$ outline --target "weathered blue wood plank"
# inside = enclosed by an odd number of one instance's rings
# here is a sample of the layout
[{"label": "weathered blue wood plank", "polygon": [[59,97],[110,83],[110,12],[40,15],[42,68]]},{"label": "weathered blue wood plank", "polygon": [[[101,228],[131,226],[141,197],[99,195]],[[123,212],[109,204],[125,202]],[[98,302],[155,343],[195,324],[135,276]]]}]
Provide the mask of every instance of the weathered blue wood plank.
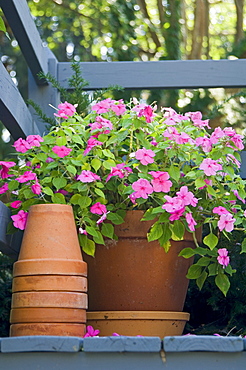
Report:
[{"label": "weathered blue wood plank", "polygon": [[35,123],[22,97],[2,63],[0,61],[0,119],[11,134],[14,139],[18,139],[20,137],[24,138],[26,136],[32,134],[36,134],[40,133],[38,128]]},{"label": "weathered blue wood plank", "polygon": [[82,338],[75,337],[39,336],[24,336],[20,337],[14,337],[2,338],[1,343],[1,353],[20,352],[77,352],[81,349],[82,345]]},{"label": "weathered blue wood plank", "polygon": [[26,1],[24,0],[0,0],[0,6],[2,9],[19,44],[23,54],[30,69],[33,75],[36,80],[37,84],[44,84],[48,83],[44,80],[38,79],[37,74],[41,71],[47,74],[48,70],[48,61],[46,53],[44,51],[45,47],[44,47],[41,39],[33,19]]},{"label": "weathered blue wood plank", "polygon": [[165,337],[163,342],[164,346],[164,352],[190,352],[194,351],[225,352],[238,352],[243,351],[244,347],[243,339],[240,337],[227,337],[204,335],[195,336],[191,335],[183,336]]},{"label": "weathered blue wood plank", "polygon": [[108,337],[92,337],[84,338],[83,347],[84,352],[159,352],[161,349],[161,341],[159,337],[138,337],[116,336],[112,336]]},{"label": "weathered blue wood plank", "polygon": [[[191,60],[159,61],[139,62],[135,61],[123,62],[81,62],[80,64],[83,77],[90,83],[86,88],[88,90],[100,89],[113,85],[119,85],[127,89],[170,89],[193,88],[236,87],[246,87],[246,59],[239,59],[237,60]],[[62,62],[58,64],[58,80],[63,87],[68,88],[68,80],[71,76],[72,72],[70,63],[66,62]]]}]

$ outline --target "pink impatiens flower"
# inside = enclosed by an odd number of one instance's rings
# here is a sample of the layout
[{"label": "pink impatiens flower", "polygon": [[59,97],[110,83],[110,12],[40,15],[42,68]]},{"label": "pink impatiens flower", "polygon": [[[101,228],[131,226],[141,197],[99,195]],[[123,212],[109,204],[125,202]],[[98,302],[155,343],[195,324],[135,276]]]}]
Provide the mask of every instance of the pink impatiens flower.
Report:
[{"label": "pink impatiens flower", "polygon": [[35,194],[39,195],[41,192],[41,186],[38,182],[37,180],[31,187],[32,192]]},{"label": "pink impatiens flower", "polygon": [[58,157],[63,158],[68,155],[69,155],[72,150],[71,148],[67,148],[66,146],[54,146],[52,149],[52,151],[56,154],[57,154]]},{"label": "pink impatiens flower", "polygon": [[77,180],[79,180],[84,183],[88,183],[98,180],[100,180],[100,176],[99,176],[96,174],[88,170],[83,170],[79,176],[78,175]]},{"label": "pink impatiens flower", "polygon": [[91,109],[95,111],[96,111],[97,114],[107,113],[111,107],[112,103],[112,100],[110,98],[100,101],[94,105],[93,105]]},{"label": "pink impatiens flower", "polygon": [[88,154],[95,146],[101,145],[104,143],[102,142],[97,140],[95,137],[91,136],[88,140],[86,149],[85,150],[83,154],[84,156]]},{"label": "pink impatiens flower", "polygon": [[13,224],[15,227],[21,229],[19,230],[23,230],[25,229],[28,215],[28,212],[23,211],[25,210],[21,210],[15,215],[11,216],[12,220],[13,220]]},{"label": "pink impatiens flower", "polygon": [[114,129],[113,128],[113,126],[110,120],[104,118],[100,116],[97,116],[95,122],[89,124],[90,128],[91,126],[91,131],[104,129],[106,128],[110,130]]},{"label": "pink impatiens flower", "polygon": [[31,171],[26,171],[22,174],[24,175],[21,175],[17,178],[15,179],[20,183],[24,183],[29,181],[36,180],[37,177],[35,173]]},{"label": "pink impatiens flower", "polygon": [[91,213],[101,215],[107,213],[107,209],[105,205],[100,203],[101,202],[98,202],[93,205],[92,205],[90,209]]},{"label": "pink impatiens flower", "polygon": [[237,220],[229,213],[225,213],[227,214],[221,214],[218,223],[219,230],[222,231],[224,228],[227,232],[231,232],[234,228],[234,222]]},{"label": "pink impatiens flower", "polygon": [[132,169],[124,164],[125,163],[119,163],[121,164],[117,164],[115,167],[111,167],[111,173],[107,176],[106,181],[107,182],[109,181],[111,177],[116,176],[118,176],[120,178],[125,178],[123,177],[128,176],[128,174],[132,172]]},{"label": "pink impatiens flower", "polygon": [[18,200],[15,201],[11,203],[10,202],[10,207],[17,209],[18,208],[21,206],[22,202]]},{"label": "pink impatiens flower", "polygon": [[140,179],[138,180],[132,184],[132,187],[134,191],[135,189],[134,195],[135,199],[138,198],[142,198],[147,199],[149,194],[153,193],[153,188],[149,181],[145,179]]},{"label": "pink impatiens flower", "polygon": [[222,166],[216,161],[210,158],[205,158],[200,165],[199,169],[203,170],[206,175],[209,176],[215,175],[217,171],[222,170]]},{"label": "pink impatiens flower", "polygon": [[141,164],[143,165],[147,165],[154,162],[153,156],[154,158],[155,154],[151,149],[148,149],[144,148],[136,151],[135,155],[136,159],[140,160]]},{"label": "pink impatiens flower", "polygon": [[41,144],[39,144],[45,140],[39,135],[30,135],[28,136],[27,136],[26,140],[28,144],[32,147],[40,147]]},{"label": "pink impatiens flower", "polygon": [[0,171],[0,177],[3,179],[10,177],[9,176],[8,172],[10,168],[16,165],[16,164],[17,163],[13,162],[0,161],[0,166],[2,166],[2,169]]},{"label": "pink impatiens flower", "polygon": [[120,116],[124,114],[126,110],[125,103],[124,105],[123,100],[119,100],[118,102],[113,102],[115,103],[111,104],[111,108],[114,113],[118,116]]},{"label": "pink impatiens flower", "polygon": [[58,105],[58,113],[54,113],[55,116],[66,119],[69,117],[67,116],[73,116],[76,111],[76,107],[75,106],[71,104],[66,101],[65,102]]},{"label": "pink impatiens flower", "polygon": [[101,332],[100,331],[96,329],[96,330],[91,326],[90,325],[86,327],[86,331],[87,329],[85,336],[84,334],[84,338],[88,337],[92,337],[99,336],[97,335]]},{"label": "pink impatiens flower", "polygon": [[165,193],[169,192],[172,185],[172,181],[168,180],[170,176],[169,176],[168,172],[156,171],[151,171],[148,173],[152,175],[154,179],[151,180],[151,183],[155,192],[165,192]]},{"label": "pink impatiens flower", "polygon": [[228,250],[225,248],[221,248],[217,250],[219,251],[218,252],[219,256],[217,257],[218,263],[222,265],[224,269],[228,265],[230,261],[230,257],[228,255]]},{"label": "pink impatiens flower", "polygon": [[3,194],[8,191],[8,183],[4,183],[4,185],[0,187],[0,194]]},{"label": "pink impatiens flower", "polygon": [[31,149],[31,145],[25,140],[21,138],[20,138],[14,142],[13,146],[15,147],[16,151],[23,153],[24,153],[28,150]]},{"label": "pink impatiens flower", "polygon": [[229,213],[229,212],[225,207],[221,206],[217,207],[216,206],[213,210],[213,213],[220,215]]},{"label": "pink impatiens flower", "polygon": [[197,225],[197,224],[192,215],[192,213],[186,213],[185,217],[189,228],[191,232],[192,231],[195,231],[195,225]]},{"label": "pink impatiens flower", "polygon": [[188,187],[186,186],[182,186],[178,192],[176,193],[179,199],[181,199],[183,201],[183,205],[186,206],[186,205],[190,205],[194,207],[197,205],[198,201],[198,200],[191,191],[188,191]]}]

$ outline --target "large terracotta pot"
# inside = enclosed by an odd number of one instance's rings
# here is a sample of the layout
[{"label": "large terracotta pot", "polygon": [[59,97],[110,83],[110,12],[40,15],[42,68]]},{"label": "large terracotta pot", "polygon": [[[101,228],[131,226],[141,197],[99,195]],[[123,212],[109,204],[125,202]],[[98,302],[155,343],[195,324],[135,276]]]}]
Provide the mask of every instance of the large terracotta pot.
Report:
[{"label": "large terracotta pot", "polygon": [[77,233],[72,207],[68,205],[54,204],[31,205],[18,260],[14,265],[13,272],[12,300],[10,336],[35,335],[55,335],[84,336],[85,330],[87,299],[87,264],[83,261]]},{"label": "large terracotta pot", "polygon": [[118,241],[112,240],[108,240],[105,246],[98,245],[96,251],[95,258],[84,255],[84,259],[87,263],[88,267],[88,301],[89,311],[128,311],[132,310],[147,311],[181,311],[182,312],[189,282],[186,276],[188,269],[193,262],[193,258],[187,259],[177,256],[184,247],[194,247],[193,237],[189,232],[185,233],[184,241],[171,241],[171,247],[168,253],[159,245],[158,241],[148,242],[146,236],[148,231],[152,225],[152,221],[142,222],[140,220],[143,215],[144,211],[128,211],[124,223],[114,228],[115,232],[118,237]]},{"label": "large terracotta pot", "polygon": [[[194,247],[193,235],[186,232],[183,241],[172,241],[170,250],[167,254],[157,241],[147,242],[146,235],[154,221],[141,222],[144,211],[128,211],[124,223],[115,228],[115,233],[118,237],[118,241],[112,240],[107,240],[106,245],[98,245],[96,251],[95,258],[84,255],[84,259],[88,266],[88,304],[87,323],[96,326],[100,325],[102,335],[107,335],[109,326],[109,312],[113,320],[115,331],[121,310],[124,323],[136,330],[131,335],[142,334],[136,329],[140,324],[139,318],[144,317],[150,324],[155,322],[156,327],[164,325],[168,314],[169,327],[176,328],[178,320],[179,334],[181,334],[189,315],[180,315],[184,305],[189,282],[186,276],[188,270],[193,261],[192,257],[188,260],[178,256],[181,250],[186,247]],[[177,335],[177,331],[168,331],[164,327],[155,334],[163,333],[163,335]],[[136,319],[134,325],[132,319]],[[128,329],[125,335],[129,335]],[[197,237],[201,236],[199,231]],[[149,314],[145,314],[148,310]]]}]

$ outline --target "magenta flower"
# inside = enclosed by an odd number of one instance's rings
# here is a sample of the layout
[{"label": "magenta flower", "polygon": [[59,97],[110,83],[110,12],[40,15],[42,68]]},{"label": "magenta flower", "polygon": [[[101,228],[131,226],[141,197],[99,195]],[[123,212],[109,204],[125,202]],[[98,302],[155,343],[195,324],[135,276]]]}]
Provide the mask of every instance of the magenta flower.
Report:
[{"label": "magenta flower", "polygon": [[52,151],[56,154],[57,154],[58,157],[63,158],[68,155],[69,155],[72,150],[71,148],[67,148],[66,146],[54,146],[52,149]]},{"label": "magenta flower", "polygon": [[12,220],[13,220],[13,224],[15,227],[21,229],[19,230],[23,230],[25,229],[28,215],[28,212],[23,211],[25,210],[21,210],[15,215],[11,216]]},{"label": "magenta flower", "polygon": [[122,164],[117,164],[116,167],[111,167],[111,173],[107,176],[106,181],[107,182],[109,181],[111,177],[116,176],[118,176],[120,178],[125,178],[123,177],[128,176],[128,174],[132,172],[132,169],[124,164],[125,163],[120,163]]},{"label": "magenta flower", "polygon": [[201,146],[204,152],[206,152],[206,153],[211,151],[212,149],[212,145],[210,139],[206,137],[199,137],[195,139],[195,142],[197,146]]},{"label": "magenta flower", "polygon": [[182,199],[176,196],[177,197],[173,197],[173,198],[167,195],[163,197],[168,201],[161,207],[169,213],[173,213],[177,211],[179,211],[184,208],[184,205]]},{"label": "magenta flower", "polygon": [[178,192],[176,193],[179,199],[181,199],[183,201],[183,205],[185,206],[190,205],[194,207],[197,205],[198,201],[198,200],[194,195],[192,192],[188,191],[188,187],[186,186],[182,186]]},{"label": "magenta flower", "polygon": [[217,257],[218,263],[222,265],[224,269],[227,265],[228,265],[230,261],[230,257],[228,255],[228,250],[225,248],[221,248],[217,250],[219,251],[218,252],[219,256]]},{"label": "magenta flower", "polygon": [[11,203],[10,202],[10,207],[17,209],[21,206],[22,202],[18,200],[16,201],[15,201]]},{"label": "magenta flower", "polygon": [[58,189],[60,190],[55,191],[55,193],[59,193],[64,195],[65,196],[69,194],[69,192],[63,189]]},{"label": "magenta flower", "polygon": [[94,105],[93,105],[91,109],[95,111],[96,111],[97,114],[107,113],[111,107],[112,103],[112,101],[109,97],[108,99],[103,100],[99,102]]},{"label": "magenta flower", "polygon": [[90,325],[86,327],[86,331],[87,329],[85,336],[84,334],[84,338],[88,337],[92,337],[99,336],[97,335],[101,332],[100,331],[96,329],[96,330],[91,326]]},{"label": "magenta flower", "polygon": [[25,171],[23,175],[21,175],[17,178],[15,179],[20,183],[24,183],[32,180],[36,180],[37,177],[35,173],[31,171]]},{"label": "magenta flower", "polygon": [[107,128],[110,130],[114,129],[113,128],[113,126],[110,120],[104,118],[100,116],[97,116],[96,118],[96,122],[89,124],[90,128],[91,126],[91,131],[104,129]]},{"label": "magenta flower", "polygon": [[76,111],[76,107],[75,106],[71,104],[66,101],[65,102],[58,105],[58,113],[54,113],[55,116],[66,119],[69,117],[67,116],[73,116]]},{"label": "magenta flower", "polygon": [[199,111],[195,112],[189,112],[185,113],[185,116],[189,117],[193,122],[194,124],[194,126],[202,128],[203,127],[212,128],[209,125],[209,120],[202,120],[202,113]]},{"label": "magenta flower", "polygon": [[40,147],[40,143],[44,141],[44,139],[39,135],[29,135],[28,137],[27,135],[26,142],[32,147]]},{"label": "magenta flower", "polygon": [[135,192],[134,195],[135,199],[138,198],[142,198],[147,199],[149,194],[153,193],[153,188],[149,181],[145,179],[140,179],[138,180],[132,184],[132,187]]},{"label": "magenta flower", "polygon": [[222,166],[216,161],[210,158],[205,158],[200,165],[199,169],[203,170],[206,175],[209,176],[215,175],[217,171],[222,170]]},{"label": "magenta flower", "polygon": [[0,194],[3,194],[8,191],[8,183],[4,183],[4,185],[0,187]]},{"label": "magenta flower", "polygon": [[229,213],[229,212],[225,207],[221,206],[217,207],[216,206],[213,210],[213,213],[220,215]]},{"label": "magenta flower", "polygon": [[95,146],[101,145],[104,143],[97,140],[96,139],[95,137],[91,136],[88,140],[86,149],[85,150],[83,154],[83,155],[87,155]]},{"label": "magenta flower", "polygon": [[124,105],[123,100],[118,100],[120,101],[113,103],[115,104],[111,104],[111,110],[118,116],[120,116],[124,114],[126,110],[125,103]]},{"label": "magenta flower", "polygon": [[234,222],[237,220],[229,213],[225,214],[221,214],[218,223],[219,230],[222,231],[224,228],[227,232],[231,232],[234,228]]},{"label": "magenta flower", "polygon": [[78,229],[79,233],[79,234],[86,235],[88,235],[87,231],[81,227]]},{"label": "magenta flower", "polygon": [[99,176],[96,174],[88,170],[83,170],[79,176],[78,175],[77,180],[79,180],[84,183],[88,183],[98,180],[100,180],[100,176]]},{"label": "magenta flower", "polygon": [[153,108],[149,105],[144,106],[142,109],[140,109],[138,113],[138,117],[144,116],[146,120],[147,123],[153,122],[152,121],[154,117],[154,115]]},{"label": "magenta flower", "polygon": [[150,171],[149,174],[151,174],[154,178],[155,179],[151,180],[151,183],[155,192],[162,192],[166,193],[169,192],[172,185],[172,181],[168,180],[170,177],[168,173],[169,172],[155,171]]},{"label": "magenta flower", "polygon": [[20,138],[14,142],[13,146],[15,147],[16,151],[23,153],[24,153],[28,150],[32,148],[31,147],[29,143],[25,140],[21,138]]},{"label": "magenta flower", "polygon": [[31,187],[32,192],[35,194],[39,195],[41,192],[41,186],[38,182],[37,180]]},{"label": "magenta flower", "polygon": [[96,223],[99,224],[100,224],[107,219],[107,215],[109,212],[105,213],[103,213],[103,215],[98,219]]},{"label": "magenta flower", "polygon": [[169,218],[170,221],[173,221],[181,219],[179,218],[182,217],[185,211],[185,207],[178,209],[171,213],[170,217]]},{"label": "magenta flower", "polygon": [[232,138],[231,136],[231,140],[234,144],[239,150],[243,150],[244,148],[243,140],[241,139],[243,139],[242,135],[238,134],[235,134]]},{"label": "magenta flower", "polygon": [[0,177],[3,179],[10,177],[9,176],[8,172],[10,168],[16,165],[16,164],[17,163],[13,162],[0,161],[0,166],[1,164],[2,168],[0,171]]},{"label": "magenta flower", "polygon": [[192,213],[186,213],[185,217],[189,228],[191,232],[192,231],[195,231],[195,225],[197,225],[197,224],[192,215]]},{"label": "magenta flower", "polygon": [[153,163],[154,161],[153,157],[155,156],[155,153],[150,149],[143,148],[136,151],[135,155],[136,159],[140,160],[141,164],[144,165],[148,165],[149,163]]},{"label": "magenta flower", "polygon": [[101,202],[98,202],[93,205],[92,205],[90,209],[91,213],[101,215],[107,213],[107,209],[105,205],[100,203]]}]

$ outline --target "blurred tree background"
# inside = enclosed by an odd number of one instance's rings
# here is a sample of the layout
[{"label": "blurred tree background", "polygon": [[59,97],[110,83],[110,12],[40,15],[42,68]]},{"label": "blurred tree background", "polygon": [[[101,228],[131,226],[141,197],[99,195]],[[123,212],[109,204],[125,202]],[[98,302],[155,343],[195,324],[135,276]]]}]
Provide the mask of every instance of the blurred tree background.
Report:
[{"label": "blurred tree background", "polygon": [[[170,60],[246,58],[246,34],[245,30],[246,14],[246,7],[243,0],[86,0],[27,0],[27,2],[44,44],[50,48],[59,61],[67,62],[80,61],[88,62],[93,61],[109,62],[114,61],[144,61]],[[208,282],[201,293],[191,281],[185,308],[191,313],[191,320],[185,331],[195,333],[212,333],[218,330],[224,335],[233,329],[233,333],[242,334],[246,332],[246,291],[244,287],[246,279],[245,271],[246,261],[243,254],[239,261],[234,261],[235,266],[240,270],[239,278],[240,284],[235,280],[232,285],[232,289],[226,298],[218,291],[214,291]],[[180,111],[201,110],[206,118],[210,118],[212,126],[224,126],[233,125],[240,133],[245,129],[246,91],[234,89],[206,89],[192,90],[163,90],[123,92],[115,93],[115,97],[128,99],[130,94],[152,102],[156,100],[159,106],[170,106]],[[0,32],[0,58],[26,101],[28,97],[27,86],[27,66],[17,42],[3,14],[2,14],[10,39]],[[11,277],[9,266],[10,261],[0,254],[0,281],[2,295],[0,310],[0,325],[3,329],[0,336],[8,335],[7,315],[10,302],[9,282]],[[7,130],[0,124],[0,160],[6,158],[11,151],[12,140]],[[237,240],[230,245],[226,239],[221,247],[236,247],[236,242],[240,243],[240,235]]]}]

